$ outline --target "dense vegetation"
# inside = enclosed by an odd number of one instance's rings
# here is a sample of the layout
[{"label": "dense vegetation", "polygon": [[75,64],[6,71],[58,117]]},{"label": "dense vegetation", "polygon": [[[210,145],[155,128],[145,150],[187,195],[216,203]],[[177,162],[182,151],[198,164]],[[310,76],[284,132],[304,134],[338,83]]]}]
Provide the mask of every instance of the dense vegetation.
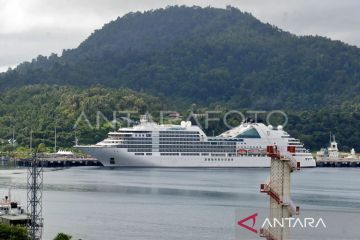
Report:
[{"label": "dense vegetation", "polygon": [[[25,227],[9,225],[5,224],[0,224],[0,240],[30,240],[29,236],[28,238],[28,233],[26,228]],[[63,233],[59,233],[54,239],[55,240],[68,240],[72,239],[72,236]]]},{"label": "dense vegetation", "polygon": [[31,63],[23,63],[16,69],[0,76],[0,87],[4,88],[36,83],[65,84],[83,87],[99,84],[111,87],[125,87],[159,96],[166,96],[177,104],[188,104],[195,103],[205,105],[217,103],[226,104],[236,107],[257,108],[265,109],[278,108],[316,109],[323,106],[339,105],[346,100],[360,103],[360,49],[345,44],[339,41],[332,41],[326,38],[309,36],[299,37],[259,21],[251,15],[230,7],[223,9],[190,7],[171,7],[143,13],[131,13],[105,25],[101,30],[97,30],[76,49],[64,51],[61,57],[53,55],[48,58],[40,56]]},{"label": "dense vegetation", "polygon": [[72,236],[62,233],[60,233],[53,239],[56,240],[71,240],[72,238]]},{"label": "dense vegetation", "polygon": [[[33,147],[45,142],[46,147],[54,146],[54,135],[55,127],[57,130],[57,138],[59,146],[64,147],[72,147],[75,143],[75,133],[79,139],[80,143],[92,143],[100,140],[111,130],[113,125],[105,120],[105,116],[111,122],[114,118],[114,111],[117,111],[115,118],[120,121],[115,125],[118,127],[127,122],[121,122],[121,117],[128,117],[119,111],[132,111],[134,117],[139,112],[146,112],[150,107],[155,110],[161,108],[162,104],[159,99],[125,89],[109,89],[101,87],[94,87],[85,89],[81,89],[73,87],[41,85],[32,85],[10,90],[0,95],[0,134],[3,138],[1,142],[3,150],[11,148],[8,140],[12,138],[12,129],[14,126],[15,132],[15,139],[20,146],[29,147],[31,130],[33,135]],[[89,120],[90,126],[85,120]],[[76,125],[78,118],[80,121]]]},{"label": "dense vegetation", "polygon": [[[75,132],[81,144],[98,142],[113,126],[102,120],[98,127],[90,128],[84,119],[74,130],[74,125],[83,112],[95,127],[97,111],[101,111],[107,119],[113,119],[113,111],[131,110],[141,113],[168,109],[179,110],[185,117],[193,103],[201,110],[225,109],[282,109],[290,114],[288,129],[290,133],[304,141],[307,147],[316,149],[327,144],[330,131],[336,134],[345,151],[360,142],[359,108],[360,104],[360,48],[321,37],[306,36],[300,37],[261,22],[249,14],[234,8],[220,9],[176,6],[142,13],[130,13],[107,24],[102,29],[97,30],[76,49],[64,50],[63,55],[39,56],[30,63],[22,63],[16,68],[0,75],[0,135],[3,152],[13,148],[8,143],[14,126],[18,147],[29,147],[29,136],[32,129],[35,146],[43,142],[47,148],[54,145],[54,128],[58,130],[58,146],[67,147],[74,145]],[[226,129],[221,123],[206,129],[207,134],[217,134]]]},{"label": "dense vegetation", "polygon": [[[128,124],[121,117],[128,117],[127,113],[121,113],[121,111],[129,111],[132,119],[138,120],[139,115],[149,111],[153,114],[154,120],[159,120],[160,110],[177,110],[164,103],[161,99],[144,94],[139,94],[127,89],[114,89],[99,87],[93,87],[85,89],[66,86],[32,85],[6,91],[0,97],[0,122],[1,150],[7,152],[13,151],[12,146],[9,141],[12,137],[12,129],[15,129],[16,145],[19,151],[26,151],[29,147],[31,130],[33,135],[33,146],[40,146],[41,151],[52,151],[54,144],[54,129],[57,128],[57,146],[64,148],[73,146],[75,142],[75,134],[82,144],[94,143],[103,139],[109,131]],[[336,134],[344,150],[348,150],[359,142],[360,136],[360,114],[357,109],[349,106],[344,106],[341,111],[337,109],[323,109],[319,111],[288,111],[289,121],[287,128],[291,134],[302,139],[308,148],[317,149],[327,144],[330,131]],[[228,129],[222,122],[210,122],[209,128],[203,130],[209,135],[218,134]],[[225,107],[218,107],[219,115],[214,117],[222,117],[230,109]],[[190,110],[186,109],[180,112],[184,119],[189,118]],[[204,113],[212,108],[195,108],[195,113]],[[278,123],[276,117],[270,120],[273,125],[282,122],[281,115]],[[229,121],[234,125],[239,124],[234,117],[230,116]],[[248,117],[252,117],[251,113],[246,115],[246,109],[238,109]],[[259,121],[264,121],[264,115],[259,115]],[[205,128],[204,122],[199,118],[200,124]],[[117,120],[116,124],[111,123],[113,119]]]},{"label": "dense vegetation", "polygon": [[0,224],[0,239],[3,240],[29,240],[30,238],[28,237],[26,228],[14,226],[4,225],[6,224]]}]

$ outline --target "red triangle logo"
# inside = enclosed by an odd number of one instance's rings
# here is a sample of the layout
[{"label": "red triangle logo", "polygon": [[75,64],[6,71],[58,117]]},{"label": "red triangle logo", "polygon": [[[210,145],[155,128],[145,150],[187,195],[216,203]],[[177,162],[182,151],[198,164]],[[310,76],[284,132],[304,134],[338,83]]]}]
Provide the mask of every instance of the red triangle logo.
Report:
[{"label": "red triangle logo", "polygon": [[[256,217],[259,215],[256,213],[252,215],[241,220],[237,222],[238,225],[252,232],[257,234],[258,232],[257,230],[253,228],[255,226],[256,222]],[[246,225],[244,223],[250,220],[252,219],[252,226]]]}]

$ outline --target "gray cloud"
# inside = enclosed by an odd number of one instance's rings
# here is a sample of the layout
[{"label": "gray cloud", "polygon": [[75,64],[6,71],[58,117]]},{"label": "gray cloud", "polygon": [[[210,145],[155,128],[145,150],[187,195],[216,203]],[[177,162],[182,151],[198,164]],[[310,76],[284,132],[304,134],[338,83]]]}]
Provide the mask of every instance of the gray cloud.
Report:
[{"label": "gray cloud", "polygon": [[360,8],[360,0],[329,0],[325,1],[305,0],[211,0],[206,1],[200,0],[171,0],[167,1],[157,0],[141,0],[135,1],[113,0],[57,0],[53,1],[39,0],[29,0],[25,1],[17,0],[0,0],[0,48],[0,71],[6,70],[9,66],[13,66],[23,61],[28,61],[40,54],[47,55],[53,53],[61,53],[62,49],[75,48],[92,32],[108,22],[131,11],[141,11],[174,5],[191,5],[222,7],[223,8],[227,5],[231,5],[251,13],[260,20],[277,26],[287,31],[301,35],[321,35],[337,40],[341,40],[349,44],[360,46],[360,18],[357,13]]}]

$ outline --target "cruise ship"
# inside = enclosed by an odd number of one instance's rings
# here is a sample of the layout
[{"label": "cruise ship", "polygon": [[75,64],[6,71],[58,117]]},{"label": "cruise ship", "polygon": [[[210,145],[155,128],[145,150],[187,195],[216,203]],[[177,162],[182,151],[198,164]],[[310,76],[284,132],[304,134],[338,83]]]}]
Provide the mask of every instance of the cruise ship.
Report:
[{"label": "cruise ship", "polygon": [[223,167],[227,168],[234,167],[270,167],[270,159],[266,154],[266,147],[269,145],[276,145],[278,149],[287,149],[288,146],[294,146],[296,150],[293,156],[301,165],[301,167],[315,167],[316,165],[314,158],[298,139],[292,137],[280,126],[275,127],[261,123],[244,123],[217,136],[209,137],[197,126],[192,125],[189,121],[182,121],[180,125],[162,125],[149,121],[147,117],[143,117],[138,125],[131,127],[121,128],[117,131],[108,133],[108,137],[104,140],[94,145],[76,145],[75,147],[96,158],[105,166],[124,167]]}]

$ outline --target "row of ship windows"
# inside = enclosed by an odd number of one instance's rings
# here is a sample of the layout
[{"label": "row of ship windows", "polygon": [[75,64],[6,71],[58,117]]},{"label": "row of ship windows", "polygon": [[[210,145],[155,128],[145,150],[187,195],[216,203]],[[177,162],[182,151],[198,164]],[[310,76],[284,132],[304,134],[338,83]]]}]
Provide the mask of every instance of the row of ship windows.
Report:
[{"label": "row of ship windows", "polygon": [[160,145],[159,148],[172,149],[187,149],[185,148],[192,149],[230,149],[234,150],[237,148],[234,146],[207,146],[185,145],[171,145],[163,146],[165,145]]},{"label": "row of ship windows", "polygon": [[200,142],[200,139],[183,139],[180,138],[176,139],[160,139],[159,142],[164,143],[180,142]]},{"label": "row of ship windows", "polygon": [[168,149],[172,149],[176,150],[183,149],[208,149],[212,151],[215,149],[220,149],[224,150],[235,151],[235,146],[208,146],[180,145],[162,145],[158,146],[146,145],[117,145],[118,148],[129,148],[133,149],[140,148],[145,148],[149,149],[153,148]]},{"label": "row of ship windows", "polygon": [[178,148],[182,149],[186,148],[199,149],[207,149],[205,148],[212,149],[216,149],[214,148],[223,149],[236,149],[236,147],[234,146],[223,146],[219,145],[215,146],[197,145],[159,145],[159,148],[166,148],[171,149]]},{"label": "row of ship windows", "polygon": [[[202,142],[194,140],[190,141],[191,140],[178,141],[180,140],[174,140],[170,141],[170,140],[168,141],[159,141],[160,144],[176,144],[191,145],[196,144],[213,146],[214,145],[220,145],[231,146],[235,146],[235,143],[213,142]],[[152,142],[151,140],[133,141],[123,140],[125,141],[108,140],[104,141],[108,143],[129,144],[133,145],[136,144],[152,144]]]},{"label": "row of ship windows", "polygon": [[[230,138],[228,139],[222,139],[222,141],[227,142],[244,142],[244,139],[240,138]],[[219,139],[215,138],[211,139],[213,138],[209,138],[208,140],[209,142],[214,141],[219,141]]]},{"label": "row of ship windows", "polygon": [[[119,140],[113,139],[109,139],[104,141],[108,142],[117,143],[119,143],[120,142],[132,144],[139,143],[151,143],[152,141],[152,139],[136,139],[138,140],[128,139]],[[200,140],[198,139],[161,139],[157,141],[161,143],[177,143],[182,142],[186,143],[193,142],[200,142]],[[218,144],[231,145],[235,145],[235,143],[233,142],[204,142],[202,141],[201,143],[212,145]],[[156,139],[155,140],[156,142]]]},{"label": "row of ship windows", "polygon": [[[200,156],[200,154],[198,153],[160,153],[161,156],[180,156],[178,155],[185,156]],[[233,158],[205,158],[205,161],[226,161],[226,159],[230,159],[233,161]],[[150,156],[153,154],[148,152],[146,153],[139,153],[137,152],[133,154],[135,155],[139,155],[143,156],[145,155]],[[211,154],[211,156],[223,157],[227,156],[224,154]],[[265,157],[262,155],[249,155],[249,157]],[[202,153],[201,156],[209,156],[209,153],[206,154]],[[230,157],[235,156],[237,156],[234,154],[229,154]],[[305,160],[312,160],[312,158],[305,158]],[[231,160],[227,160],[229,161]]]},{"label": "row of ship windows", "polygon": [[200,140],[200,137],[199,136],[195,137],[196,136],[192,137],[188,137],[184,138],[184,136],[180,136],[178,137],[167,137],[169,138],[162,137],[158,138],[161,140],[159,141],[166,141],[164,140],[170,141],[188,140],[187,139],[189,140],[191,139],[192,140]]},{"label": "row of ship windows", "polygon": [[134,137],[151,137],[151,134],[133,134]]},{"label": "row of ship windows", "polygon": [[264,146],[242,146],[246,149],[265,149]]},{"label": "row of ship windows", "polygon": [[130,142],[137,141],[152,141],[152,138],[107,138],[110,140],[115,140],[130,141]]},{"label": "row of ship windows", "polygon": [[[171,153],[167,152],[169,153],[160,153],[160,155],[165,156],[177,156],[181,155],[182,156],[200,156],[200,153],[180,153],[182,154],[178,153]],[[211,156],[223,156],[223,157],[227,155],[223,154],[213,154],[212,152]],[[202,153],[201,156],[208,156],[211,154],[207,153]]]},{"label": "row of ship windows", "polygon": [[[172,153],[166,152],[168,153],[160,153],[161,156],[180,156],[178,155],[185,156],[200,156],[200,153]],[[216,154],[202,153],[201,156],[209,156],[224,157],[227,155],[223,154]],[[137,152],[133,154],[136,155],[152,155],[152,153],[146,152],[148,153],[141,152]],[[231,156],[236,156],[234,155],[228,155]]]},{"label": "row of ship windows", "polygon": [[173,145],[161,145],[157,146],[148,144],[149,145],[143,144],[145,145],[118,145],[119,148],[150,148],[155,147],[167,149],[208,149],[229,149],[234,150],[235,148],[235,146],[223,146],[219,145],[215,146],[193,145],[181,145],[177,144]]},{"label": "row of ship windows", "polygon": [[170,134],[172,135],[168,134],[160,134],[159,137],[161,138],[176,137],[184,137],[182,138],[186,137],[184,138],[198,137],[199,139],[200,135],[198,134],[184,135],[180,135]]},{"label": "row of ship windows", "polygon": [[223,153],[230,152],[234,152],[234,153],[236,152],[231,150],[215,149],[159,149],[160,152],[194,152],[196,150],[198,152],[215,152],[219,153],[219,152]]},{"label": "row of ship windows", "polygon": [[[245,146],[248,148],[264,148],[264,146]],[[245,143],[240,143],[240,145],[248,145]]]},{"label": "row of ship windows", "polygon": [[[199,152],[205,153],[203,152],[209,153],[207,152],[214,153],[223,154],[227,153],[236,155],[235,154],[235,151],[226,151],[217,149],[214,149],[210,150],[200,150]],[[185,153],[194,152],[194,149],[176,150],[161,149],[158,151],[163,153],[166,152],[178,152]],[[139,149],[128,149],[128,152],[153,152],[152,149],[146,149],[143,148]],[[156,150],[155,152],[157,152]]]},{"label": "row of ship windows", "polygon": [[132,133],[130,134],[137,133],[151,133],[151,131],[140,131],[140,130],[133,132],[135,131],[129,130],[121,130],[116,133]]},{"label": "row of ship windows", "polygon": [[151,138],[152,140],[151,135],[142,137],[136,136],[137,137],[133,136],[109,136],[108,139],[113,140],[135,140],[150,139],[151,141]]},{"label": "row of ship windows", "polygon": [[160,135],[167,134],[180,134],[184,135],[193,134],[199,134],[199,132],[195,131],[163,131],[159,132]]},{"label": "row of ship windows", "polygon": [[160,144],[174,144],[191,145],[195,145],[193,144],[199,145],[212,146],[216,145],[231,146],[236,146],[236,143],[232,142],[201,142],[197,141],[193,142],[189,141],[160,141]]},{"label": "row of ship windows", "polygon": [[[159,144],[174,144],[191,145],[195,145],[193,144],[199,145],[212,146],[216,145],[229,146],[234,146],[237,144],[234,142],[207,142],[191,141],[187,140],[181,141],[177,140],[171,141],[159,141]],[[134,146],[136,144],[152,144],[152,141],[150,140],[130,141],[126,140],[127,141],[117,141],[105,140],[105,142],[110,143],[116,143],[124,145],[127,144]]]},{"label": "row of ship windows", "polygon": [[[199,140],[200,138],[200,136],[196,135],[193,135],[189,136],[161,136],[157,139],[164,140],[177,140],[181,139],[190,140],[190,139]],[[137,140],[151,140],[152,138],[150,134],[149,136],[139,137],[136,136],[132,137],[109,137],[109,140],[130,140],[128,141]]]},{"label": "row of ship windows", "polygon": [[205,161],[234,161],[234,159],[232,158],[205,158]]},{"label": "row of ship windows", "polygon": [[128,152],[152,152],[152,149],[146,149],[143,148],[139,149],[128,149]]},{"label": "row of ship windows", "polygon": [[[202,153],[206,152],[215,153],[213,152],[226,153],[224,152],[232,153],[236,153],[235,149],[213,148],[166,148],[147,148],[141,147],[143,148],[127,148],[128,152],[152,152],[154,149],[154,151],[165,152],[194,152],[194,150],[198,152],[202,152]],[[254,153],[249,152],[245,153],[238,153],[241,155],[246,155],[250,156],[252,155],[259,156],[266,155],[263,153]]]}]

